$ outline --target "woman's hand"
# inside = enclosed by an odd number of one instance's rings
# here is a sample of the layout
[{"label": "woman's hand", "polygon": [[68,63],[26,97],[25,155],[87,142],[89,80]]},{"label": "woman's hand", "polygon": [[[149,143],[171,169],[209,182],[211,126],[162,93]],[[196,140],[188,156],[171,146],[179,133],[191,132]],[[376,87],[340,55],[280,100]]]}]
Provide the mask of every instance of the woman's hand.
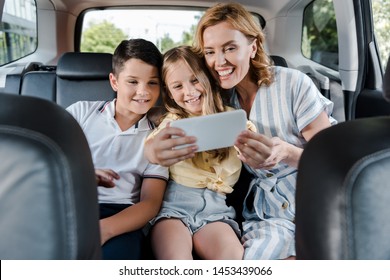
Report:
[{"label": "woman's hand", "polygon": [[114,179],[119,179],[120,177],[117,173],[110,169],[95,169],[95,173],[97,185],[109,188],[114,187],[115,185]]},{"label": "woman's hand", "polygon": [[[145,144],[145,155],[150,162],[164,166],[168,167],[180,161],[193,157],[195,153],[198,148],[196,145],[192,145],[196,142],[196,138],[191,136],[186,136],[183,130],[178,128],[170,127],[169,124],[164,128],[156,135],[152,138],[148,139]],[[178,148],[178,146],[186,144],[190,145],[183,148]]]},{"label": "woman's hand", "polygon": [[240,133],[235,143],[235,145],[240,151],[239,157],[243,162],[256,169],[271,169],[281,161],[297,168],[300,156],[302,152],[302,149],[283,141],[277,137],[270,138],[264,135],[247,130]]}]

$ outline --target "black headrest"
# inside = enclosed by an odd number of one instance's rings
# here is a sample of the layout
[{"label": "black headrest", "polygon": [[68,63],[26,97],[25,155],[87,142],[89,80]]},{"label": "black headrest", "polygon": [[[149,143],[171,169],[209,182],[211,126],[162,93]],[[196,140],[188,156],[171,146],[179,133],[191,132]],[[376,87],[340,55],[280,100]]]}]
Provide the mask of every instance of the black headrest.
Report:
[{"label": "black headrest", "polygon": [[283,57],[275,55],[270,55],[270,57],[273,61],[275,65],[279,66],[288,67],[287,61]]},{"label": "black headrest", "polygon": [[59,59],[57,66],[57,76],[63,79],[72,79],[76,80],[81,79],[85,80],[87,79],[91,80],[100,79],[108,79],[109,74],[112,70],[112,54],[108,53],[87,53],[67,52],[62,55]]}]

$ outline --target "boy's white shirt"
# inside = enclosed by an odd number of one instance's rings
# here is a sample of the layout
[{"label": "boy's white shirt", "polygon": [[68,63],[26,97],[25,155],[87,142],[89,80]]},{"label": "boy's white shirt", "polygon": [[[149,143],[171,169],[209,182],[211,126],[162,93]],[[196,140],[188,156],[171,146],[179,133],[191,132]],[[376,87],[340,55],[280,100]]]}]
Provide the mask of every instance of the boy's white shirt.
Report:
[{"label": "boy's white shirt", "polygon": [[80,101],[66,108],[75,118],[79,123],[85,134],[89,144],[95,168],[104,169],[111,169],[118,173],[121,178],[115,181],[116,185],[114,188],[98,187],[99,203],[135,204],[139,201],[142,178],[159,178],[164,180],[168,180],[169,174],[167,168],[159,165],[152,164],[144,157],[144,143],[147,137],[152,131],[154,127],[152,123],[145,116],[129,129],[125,131],[121,131],[115,119],[115,99],[111,101]]}]

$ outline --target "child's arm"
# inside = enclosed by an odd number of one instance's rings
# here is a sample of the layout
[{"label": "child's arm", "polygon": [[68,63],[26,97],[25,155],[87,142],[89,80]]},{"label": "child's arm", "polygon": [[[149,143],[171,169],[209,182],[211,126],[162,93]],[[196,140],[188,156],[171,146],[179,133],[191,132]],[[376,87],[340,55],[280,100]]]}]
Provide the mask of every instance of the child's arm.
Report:
[{"label": "child's arm", "polygon": [[185,136],[183,130],[178,128],[170,127],[168,123],[167,126],[159,130],[153,137],[149,137],[145,143],[145,155],[148,160],[152,163],[157,164],[168,167],[178,162],[194,156],[197,149],[197,145],[188,146],[184,148],[175,149],[176,146],[187,144],[194,144],[197,138],[189,136]]},{"label": "child's arm", "polygon": [[111,238],[121,234],[139,229],[145,226],[148,221],[155,217],[160,209],[166,186],[166,181],[160,179],[146,178],[143,181],[141,189],[140,202],[133,205],[110,217],[100,220],[101,244],[102,245]]}]

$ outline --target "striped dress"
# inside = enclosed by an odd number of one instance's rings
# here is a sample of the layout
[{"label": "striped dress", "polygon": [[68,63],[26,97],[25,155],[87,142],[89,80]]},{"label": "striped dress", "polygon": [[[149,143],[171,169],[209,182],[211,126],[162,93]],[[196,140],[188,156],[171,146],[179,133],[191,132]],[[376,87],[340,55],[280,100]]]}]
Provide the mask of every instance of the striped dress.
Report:
[{"label": "striped dress", "polygon": [[[281,163],[270,170],[254,169],[246,165],[245,167],[254,175],[244,202],[243,215],[244,219],[242,240],[245,250],[244,259],[282,259],[291,256],[295,256],[295,196],[297,169]],[[306,145],[306,141],[300,132],[310,123],[323,111],[328,114],[331,124],[337,123],[330,115],[334,106],[331,101],[322,96],[310,78],[297,70],[274,66],[275,76],[274,81],[269,87],[263,86],[259,88],[251,110],[249,119],[256,125],[258,132],[269,137],[278,137],[282,140],[302,148]],[[236,108],[240,107],[237,96],[234,92],[231,98],[232,105]]]}]

